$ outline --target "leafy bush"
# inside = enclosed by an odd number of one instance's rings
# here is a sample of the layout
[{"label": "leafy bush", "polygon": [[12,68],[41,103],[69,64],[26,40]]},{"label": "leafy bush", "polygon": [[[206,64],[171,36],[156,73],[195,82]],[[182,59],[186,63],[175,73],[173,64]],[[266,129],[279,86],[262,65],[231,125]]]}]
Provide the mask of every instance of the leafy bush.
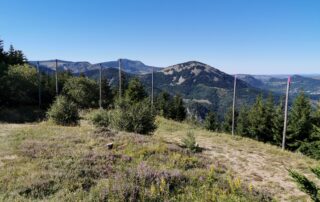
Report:
[{"label": "leafy bush", "polygon": [[197,152],[201,151],[201,149],[197,143],[196,144],[196,140],[194,134],[192,132],[188,132],[186,136],[182,141],[185,147],[189,149],[189,150],[193,152]]},{"label": "leafy bush", "polygon": [[94,81],[84,77],[72,77],[68,79],[63,88],[63,92],[66,97],[75,103],[81,108],[85,108],[96,107],[98,106],[99,96],[99,88],[98,84]]},{"label": "leafy bush", "polygon": [[66,97],[62,96],[58,96],[52,105],[47,113],[48,117],[54,122],[59,125],[77,125],[80,119],[77,107],[77,105],[73,102],[67,99]]},{"label": "leafy bush", "polygon": [[105,110],[97,110],[93,112],[90,118],[93,124],[98,127],[108,127],[110,122],[109,119],[108,112]]},{"label": "leafy bush", "polygon": [[124,101],[118,102],[116,109],[110,111],[110,123],[113,128],[130,132],[134,132],[142,134],[148,134],[152,132],[156,129],[155,120],[155,115],[152,113],[150,103],[146,100],[136,103],[130,105],[128,101]]}]

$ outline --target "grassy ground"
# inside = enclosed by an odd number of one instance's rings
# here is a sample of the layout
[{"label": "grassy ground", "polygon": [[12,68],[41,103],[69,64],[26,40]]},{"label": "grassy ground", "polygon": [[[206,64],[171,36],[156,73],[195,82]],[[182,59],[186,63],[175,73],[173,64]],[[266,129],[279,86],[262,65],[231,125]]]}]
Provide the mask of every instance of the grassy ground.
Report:
[{"label": "grassy ground", "polygon": [[[49,123],[29,124],[0,124],[0,201],[7,201],[271,201],[268,193],[257,192],[255,188],[241,180],[227,169],[224,164],[214,161],[204,154],[193,154],[174,143],[167,143],[166,139],[172,140],[173,136],[178,138],[180,134],[176,134],[167,127],[168,121],[159,118],[160,127],[154,137],[126,133],[104,132],[96,132],[90,124],[83,123],[78,127],[59,127]],[[183,126],[181,136],[187,130],[186,126],[178,124],[178,128]],[[114,147],[110,150],[106,145],[112,141]]]},{"label": "grassy ground", "polygon": [[209,132],[188,124],[173,122],[161,118],[158,120],[159,128],[156,132],[155,137],[169,141],[179,143],[186,135],[188,131],[192,131],[195,135],[196,139],[200,146],[204,148],[203,154],[215,162],[227,168],[247,184],[251,184],[258,189],[267,191],[273,195],[278,201],[310,201],[309,197],[298,189],[296,185],[289,176],[287,169],[291,168],[297,170],[315,180],[309,169],[310,167],[314,167],[319,165],[318,161],[309,158],[298,153],[283,151],[277,147],[259,142],[246,138],[236,137],[226,134],[221,134]]}]

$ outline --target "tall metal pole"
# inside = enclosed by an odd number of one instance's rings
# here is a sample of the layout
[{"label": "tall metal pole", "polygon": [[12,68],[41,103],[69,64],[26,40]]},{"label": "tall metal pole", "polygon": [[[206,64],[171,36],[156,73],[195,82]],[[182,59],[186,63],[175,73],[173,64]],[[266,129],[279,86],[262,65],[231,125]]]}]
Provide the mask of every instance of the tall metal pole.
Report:
[{"label": "tall metal pole", "polygon": [[41,102],[41,75],[39,65],[39,60],[37,63],[38,80],[38,96],[39,108],[40,108],[42,103]]},{"label": "tall metal pole", "polygon": [[287,125],[288,109],[288,99],[289,95],[290,83],[291,79],[289,75],[287,83],[286,96],[285,105],[284,120],[283,136],[282,141],[282,150],[286,149],[285,148],[286,133],[287,129]]},{"label": "tall metal pole", "polygon": [[153,109],[154,95],[154,67],[152,67],[152,83],[151,98],[151,105]]},{"label": "tall metal pole", "polygon": [[236,86],[237,78],[235,74],[234,79],[234,88],[233,97],[233,101],[232,116],[232,135],[234,135],[235,121],[235,109],[236,93]]},{"label": "tall metal pole", "polygon": [[58,85],[58,61],[56,58],[55,71],[56,69],[55,73],[56,87],[56,94],[58,95],[59,94]]},{"label": "tall metal pole", "polygon": [[99,84],[100,88],[99,89],[99,105],[101,110],[102,108],[102,66],[100,63],[100,71]]},{"label": "tall metal pole", "polygon": [[119,100],[121,100],[122,94],[122,87],[121,84],[122,86],[121,77],[121,59],[119,59]]}]

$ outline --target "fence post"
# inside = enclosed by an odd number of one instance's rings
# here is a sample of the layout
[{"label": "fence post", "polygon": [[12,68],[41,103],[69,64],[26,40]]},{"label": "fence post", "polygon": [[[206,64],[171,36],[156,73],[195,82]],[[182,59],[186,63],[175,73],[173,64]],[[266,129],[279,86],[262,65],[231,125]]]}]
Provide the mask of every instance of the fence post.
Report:
[{"label": "fence post", "polygon": [[55,73],[56,87],[56,94],[58,95],[59,94],[58,85],[58,61],[56,58],[55,69],[56,70]]},{"label": "fence post", "polygon": [[234,85],[233,100],[232,115],[232,135],[234,135],[235,121],[235,109],[236,93],[236,87],[237,79],[237,75],[235,75],[234,78]]},{"label": "fence post", "polygon": [[288,102],[289,92],[291,79],[289,75],[287,83],[286,96],[285,105],[284,120],[283,136],[282,141],[282,150],[286,149],[285,148],[286,133],[287,129],[287,124],[288,108]]}]

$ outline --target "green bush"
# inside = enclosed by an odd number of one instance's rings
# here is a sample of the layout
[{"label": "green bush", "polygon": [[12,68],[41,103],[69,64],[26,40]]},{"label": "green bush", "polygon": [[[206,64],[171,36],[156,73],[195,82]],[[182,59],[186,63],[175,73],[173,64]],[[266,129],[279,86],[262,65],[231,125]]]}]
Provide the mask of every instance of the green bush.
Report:
[{"label": "green bush", "polygon": [[186,136],[182,141],[185,147],[189,149],[189,150],[193,152],[197,152],[201,151],[201,149],[197,143],[196,144],[196,140],[193,132],[188,132]]},{"label": "green bush", "polygon": [[66,82],[63,88],[63,94],[69,99],[75,103],[81,108],[89,108],[96,107],[98,106],[99,96],[99,88],[98,84],[94,81],[84,77],[70,77]]},{"label": "green bush", "polygon": [[91,122],[96,126],[98,127],[102,127],[104,128],[108,127],[110,122],[109,119],[108,111],[104,110],[100,110],[102,109],[98,110],[97,110],[93,112],[90,118]]},{"label": "green bush", "polygon": [[77,125],[80,119],[79,113],[77,107],[77,105],[73,102],[67,99],[66,97],[62,96],[58,96],[48,111],[47,114],[50,120],[59,125]]},{"label": "green bush", "polygon": [[123,130],[129,132],[133,132],[143,134],[149,134],[156,129],[155,120],[155,116],[152,112],[150,104],[146,99],[144,101],[136,103],[131,104],[127,101],[118,102],[116,108],[109,113],[110,117],[110,123],[111,127],[119,130]]}]

